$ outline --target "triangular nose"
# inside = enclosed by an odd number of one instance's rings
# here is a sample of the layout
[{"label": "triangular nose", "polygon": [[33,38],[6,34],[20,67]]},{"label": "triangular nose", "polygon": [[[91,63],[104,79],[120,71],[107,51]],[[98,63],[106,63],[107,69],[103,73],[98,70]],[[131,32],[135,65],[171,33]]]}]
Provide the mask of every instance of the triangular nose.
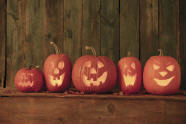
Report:
[{"label": "triangular nose", "polygon": [[163,72],[159,72],[162,77],[163,75],[163,77],[167,75],[167,72],[165,71],[161,71]]},{"label": "triangular nose", "polygon": [[128,73],[131,73],[132,72],[129,68],[128,71]]}]

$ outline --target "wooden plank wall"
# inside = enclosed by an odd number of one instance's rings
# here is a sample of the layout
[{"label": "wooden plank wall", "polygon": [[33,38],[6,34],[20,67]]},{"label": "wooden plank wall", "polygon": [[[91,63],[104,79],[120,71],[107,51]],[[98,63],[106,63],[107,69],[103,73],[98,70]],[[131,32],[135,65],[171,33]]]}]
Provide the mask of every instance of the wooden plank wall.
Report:
[{"label": "wooden plank wall", "polygon": [[127,56],[127,54],[130,50],[132,56],[135,56],[139,58],[143,65],[150,56],[158,54],[157,49],[160,48],[164,50],[165,55],[169,55],[175,57],[180,62],[182,70],[182,88],[186,88],[186,79],[184,76],[186,73],[186,56],[185,52],[186,42],[186,9],[186,2],[183,0],[93,0],[23,0],[0,0],[0,48],[1,46],[0,57],[1,66],[0,75],[0,85],[2,88],[6,81],[6,87],[14,87],[13,81],[16,71],[20,68],[29,64],[39,65],[42,71],[44,61],[49,54],[54,53],[54,49],[50,47],[49,42],[53,41],[58,45],[62,52],[67,54],[73,62],[81,55],[92,54],[88,51],[83,48],[87,45],[93,46],[96,49],[97,55],[102,55],[109,56],[116,64],[120,58]]},{"label": "wooden plank wall", "polygon": [[5,57],[6,55],[5,50],[6,34],[6,1],[4,0],[0,0],[0,87],[4,87],[5,83],[4,85],[5,79],[5,71],[6,73],[5,68],[5,62],[6,64],[5,60],[6,61]]}]

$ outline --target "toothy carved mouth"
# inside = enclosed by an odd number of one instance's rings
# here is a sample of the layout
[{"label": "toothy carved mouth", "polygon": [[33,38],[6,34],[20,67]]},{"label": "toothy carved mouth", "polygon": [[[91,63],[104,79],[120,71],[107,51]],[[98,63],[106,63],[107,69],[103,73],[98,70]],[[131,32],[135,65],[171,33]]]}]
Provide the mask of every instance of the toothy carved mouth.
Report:
[{"label": "toothy carved mouth", "polygon": [[156,83],[160,86],[167,86],[172,80],[175,76],[174,76],[170,78],[165,80],[160,80],[156,78],[154,79]]},{"label": "toothy carved mouth", "polygon": [[19,86],[26,87],[32,87],[34,83],[32,80],[32,82],[28,81],[26,82],[21,82],[20,81]]},{"label": "toothy carved mouth", "polygon": [[95,82],[92,77],[89,81],[88,78],[86,75],[83,75],[83,81],[86,86],[91,86],[91,84],[94,86],[99,86],[102,82],[102,84],[105,83],[107,76],[107,72],[105,72],[98,78],[97,79]]},{"label": "toothy carved mouth", "polygon": [[127,75],[123,74],[123,79],[126,87],[130,86],[134,86],[134,84],[136,80],[136,74],[132,76],[128,74]]},{"label": "toothy carved mouth", "polygon": [[50,81],[52,86],[61,86],[63,82],[65,74],[64,72],[59,78],[54,78],[54,76],[50,76]]}]

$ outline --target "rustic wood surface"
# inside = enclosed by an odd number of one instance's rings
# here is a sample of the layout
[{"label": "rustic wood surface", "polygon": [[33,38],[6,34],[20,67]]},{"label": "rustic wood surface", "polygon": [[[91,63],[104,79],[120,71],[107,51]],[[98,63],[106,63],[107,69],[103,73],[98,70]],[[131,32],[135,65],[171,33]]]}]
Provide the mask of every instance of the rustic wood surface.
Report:
[{"label": "rustic wood surface", "polygon": [[139,0],[120,0],[120,57],[124,57],[128,56],[128,52],[130,52],[132,57],[133,56],[140,58],[139,57]]},{"label": "rustic wood surface", "polygon": [[6,82],[6,87],[14,87],[14,77],[16,72],[22,67],[32,64],[39,65],[42,71],[44,61],[48,55],[54,53],[54,49],[50,46],[49,42],[54,41],[59,47],[62,52],[67,54],[71,59],[74,64],[76,59],[82,55],[88,54],[92,54],[91,51],[86,51],[85,48],[86,45],[92,46],[96,49],[97,55],[104,55],[112,58],[115,63],[115,65],[120,58],[127,56],[129,50],[132,56],[135,56],[139,58],[143,65],[150,56],[158,54],[157,49],[162,47],[165,55],[169,55],[175,57],[180,62],[182,70],[182,88],[186,88],[185,77],[185,65],[186,59],[185,54],[185,29],[186,31],[185,22],[185,9],[186,3],[182,0],[164,0],[160,1],[156,0],[93,0],[95,1],[90,0],[38,0],[1,0],[0,9],[0,41],[1,48],[0,55],[1,68],[0,73],[0,87],[2,87],[4,82]]},{"label": "rustic wood surface", "polygon": [[64,31],[65,37],[64,42],[63,46],[64,44],[63,50],[64,48],[64,53],[66,53],[71,59],[73,64],[81,55],[82,49],[82,47],[81,49],[82,33],[82,27],[83,21],[82,23],[83,15],[83,4],[81,0],[64,0]]},{"label": "rustic wood surface", "polygon": [[67,91],[69,92],[57,93],[52,93],[47,91],[43,91],[38,93],[25,93],[21,92],[16,89],[10,88],[1,88],[0,91],[0,97],[50,97],[71,98],[86,98],[103,99],[122,99],[137,100],[141,99],[142,100],[164,100],[181,101],[186,101],[186,91],[182,90],[173,95],[155,95],[149,94],[143,91],[137,94],[133,94],[129,95],[130,94],[125,94],[118,92],[111,93],[107,94],[83,94],[77,91],[72,92],[72,90]]},{"label": "rustic wood surface", "polygon": [[21,93],[15,90],[5,89],[7,90],[1,89],[0,92],[0,104],[1,108],[0,115],[0,123],[30,123],[65,123],[69,123],[71,124],[78,123],[82,124],[87,123],[93,123],[111,124],[116,123],[118,124],[129,123],[133,124],[134,123],[144,124],[149,123],[155,124],[176,123],[180,124],[185,123],[186,119],[185,117],[186,113],[186,92],[183,91],[176,95],[164,96],[160,96],[143,94],[139,95],[139,94],[127,96],[123,95],[75,95],[71,94],[51,93]]},{"label": "rustic wood surface", "polygon": [[141,0],[140,3],[140,59],[143,66],[145,65],[145,63],[150,57],[151,56],[157,55],[158,51],[156,50],[159,48],[158,31],[158,0]]},{"label": "rustic wood surface", "polygon": [[184,0],[180,0],[180,62],[181,66],[182,78],[182,89],[186,89],[186,1]]},{"label": "rustic wood surface", "polygon": [[13,80],[15,74],[18,69],[24,66],[27,62],[25,62],[26,58],[28,61],[30,57],[33,57],[28,55],[31,54],[31,51],[27,49],[28,47],[29,42],[24,42],[27,40],[25,39],[26,27],[25,29],[26,23],[25,25],[26,17],[25,13],[26,11],[25,5],[25,1],[20,1],[16,0],[14,1],[8,0],[7,3],[7,42],[6,47],[7,45],[7,50],[6,57],[7,61],[6,66],[7,64],[6,70],[7,68],[6,75],[7,79],[6,82],[6,86],[14,86],[13,83],[14,78]]},{"label": "rustic wood surface", "polygon": [[[43,0],[44,4],[40,4],[44,6],[42,7],[41,7],[44,11],[43,16],[44,14],[44,17],[40,19],[43,20],[43,27],[42,27],[44,34],[43,40],[40,45],[41,47],[43,44],[44,51],[41,51],[44,55],[45,58],[43,60],[42,58],[43,63],[46,57],[50,55],[51,54],[55,54],[54,48],[52,46],[51,48],[50,42],[52,41],[56,43],[58,47],[61,52],[61,53],[65,51],[63,50],[64,36],[64,1],[62,0]],[[52,53],[50,52],[51,50],[52,52]]]},{"label": "rustic wood surface", "polygon": [[6,40],[6,2],[5,0],[1,0],[0,3],[0,50],[1,48],[0,53],[0,87],[4,87],[5,79],[5,62],[6,64],[5,60],[6,62],[5,54],[5,50],[6,46],[5,48]]},{"label": "rustic wood surface", "polygon": [[61,98],[37,97],[14,97],[10,98],[8,97],[4,97],[0,99],[1,110],[0,113],[0,123],[7,123],[11,124],[16,123],[22,124],[26,123],[31,124],[36,124],[45,123],[49,124],[53,123],[58,124],[65,123],[72,124],[76,123],[77,124],[86,124],[84,123],[93,124],[97,123],[106,124],[114,124],[112,123],[121,124],[126,123],[131,124],[135,123],[142,124],[149,124],[147,123],[156,124],[175,123],[184,124],[186,120],[185,116],[186,114],[185,101],[180,101],[174,102],[176,101],[154,100],[131,100],[123,99],[119,100],[105,99],[75,99],[67,98],[69,99]]},{"label": "rustic wood surface", "polygon": [[6,75],[7,79],[6,84],[7,87],[14,87],[14,77],[16,72],[22,67],[24,67],[32,64],[37,65],[39,65],[42,69],[43,62],[45,58],[48,54],[44,57],[43,53],[47,50],[44,50],[47,43],[45,43],[42,36],[43,36],[43,16],[44,14],[43,9],[44,1],[42,0],[23,1],[17,0],[13,1],[9,0],[7,2],[7,32],[7,52],[6,56],[7,60],[7,68]]},{"label": "rustic wood surface", "polygon": [[119,20],[119,0],[101,0],[101,42],[101,55],[106,56],[107,56],[113,60],[116,65],[119,59]]},{"label": "rustic wood surface", "polygon": [[164,55],[171,56],[175,57],[178,61],[179,54],[178,50],[177,50],[179,46],[179,40],[178,36],[179,26],[178,24],[179,20],[179,12],[178,14],[179,8],[179,0],[160,0],[159,3],[159,38],[160,48],[164,51]]},{"label": "rustic wood surface", "polygon": [[100,34],[100,9],[100,0],[93,0],[95,1],[89,0],[83,0],[83,21],[82,44],[82,55],[84,55],[88,54],[92,55],[92,52],[89,50],[85,50],[85,46],[93,46],[96,51],[97,55],[100,55]]}]

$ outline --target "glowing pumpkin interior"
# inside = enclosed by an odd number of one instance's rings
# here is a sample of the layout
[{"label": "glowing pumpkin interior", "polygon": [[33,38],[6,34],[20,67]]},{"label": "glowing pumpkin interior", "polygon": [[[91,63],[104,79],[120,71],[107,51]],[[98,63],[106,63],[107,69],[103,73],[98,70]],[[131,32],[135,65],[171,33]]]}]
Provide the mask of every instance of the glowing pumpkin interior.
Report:
[{"label": "glowing pumpkin interior", "polygon": [[171,81],[175,78],[175,74],[174,76],[172,73],[175,69],[175,65],[173,64],[167,63],[169,64],[161,65],[160,63],[156,62],[157,63],[152,65],[154,66],[152,66],[154,71],[158,76],[154,77],[154,78],[153,80],[158,84],[156,85],[161,86],[163,87],[168,86]]},{"label": "glowing pumpkin interior", "polygon": [[34,83],[33,78],[33,74],[31,73],[23,73],[22,78],[22,79],[18,84],[19,86],[24,87],[33,87]]},{"label": "glowing pumpkin interior", "polygon": [[52,62],[51,67],[54,68],[50,71],[52,71],[50,76],[49,77],[50,81],[52,86],[61,86],[63,82],[65,76],[65,72],[63,72],[63,70],[65,66],[64,62],[63,61],[59,61],[59,63],[58,63],[56,68],[55,66]]},{"label": "glowing pumpkin interior", "polygon": [[136,65],[133,61],[131,64],[124,64],[123,67],[124,68],[123,79],[126,87],[130,86],[134,86],[136,79],[137,75],[136,70]]},{"label": "glowing pumpkin interior", "polygon": [[83,83],[87,86],[89,87],[90,86],[99,86],[105,83],[107,78],[108,72],[103,70],[106,70],[104,69],[104,65],[101,61],[97,61],[97,63],[96,64],[92,64],[92,62],[90,61],[86,61],[84,64],[83,69],[84,67],[83,71],[84,70],[82,74]]}]

